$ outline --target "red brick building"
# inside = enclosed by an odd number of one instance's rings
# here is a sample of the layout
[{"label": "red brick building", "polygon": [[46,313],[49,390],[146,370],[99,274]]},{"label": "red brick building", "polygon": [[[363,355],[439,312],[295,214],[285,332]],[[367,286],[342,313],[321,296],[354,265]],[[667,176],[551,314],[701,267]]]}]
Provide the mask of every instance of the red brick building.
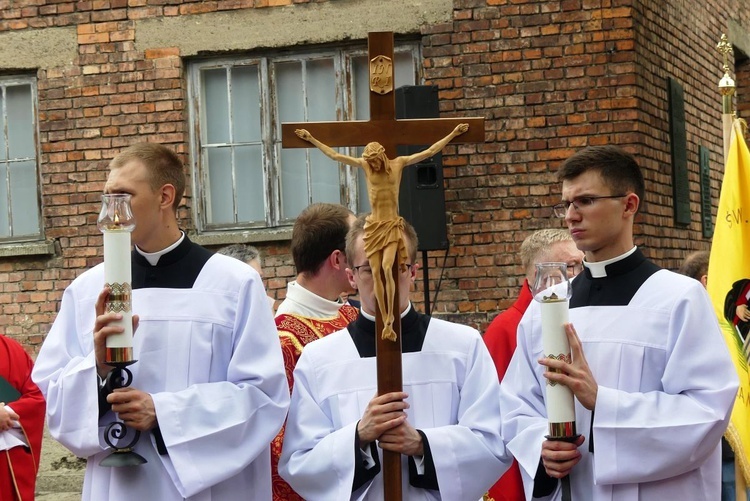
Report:
[{"label": "red brick building", "polygon": [[[582,146],[614,143],[636,154],[646,172],[648,194],[637,227],[637,243],[662,266],[676,268],[687,251],[710,246],[710,231],[702,226],[707,209],[716,210],[722,167],[720,98],[716,89],[723,59],[714,47],[724,32],[736,49],[730,63],[738,84],[737,106],[742,116],[750,113],[750,6],[743,0],[706,1],[668,0],[425,0],[420,2],[349,0],[89,0],[0,0],[0,186],[0,329],[36,351],[55,316],[64,289],[81,271],[101,261],[102,238],[95,224],[108,161],[123,147],[141,140],[167,143],[183,155],[191,183],[179,216],[193,239],[212,247],[235,242],[251,242],[264,252],[268,289],[279,298],[294,271],[287,244],[294,216],[311,201],[337,201],[359,211],[365,207],[356,173],[326,162],[314,153],[280,149],[279,123],[289,121],[367,118],[361,83],[367,31],[395,31],[397,82],[438,85],[442,116],[480,115],[486,117],[486,143],[448,147],[443,156],[450,250],[430,253],[431,289],[441,286],[435,312],[482,327],[515,298],[521,277],[516,255],[521,241],[533,229],[560,225],[549,209],[560,197],[553,173],[560,162]],[[678,123],[684,123],[681,143],[670,138],[670,108]],[[673,189],[673,169],[685,183],[677,201]],[[701,199],[701,150],[704,160],[706,195]],[[670,89],[684,100],[670,105]],[[682,209],[676,223],[675,205]],[[674,168],[673,156],[683,160]]]}]

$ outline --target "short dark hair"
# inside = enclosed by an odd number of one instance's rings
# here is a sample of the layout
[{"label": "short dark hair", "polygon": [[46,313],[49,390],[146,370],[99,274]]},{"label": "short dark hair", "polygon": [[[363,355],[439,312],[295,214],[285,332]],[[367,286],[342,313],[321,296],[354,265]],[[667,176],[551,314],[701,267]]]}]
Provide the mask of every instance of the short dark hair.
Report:
[{"label": "short dark hair", "polygon": [[256,247],[249,245],[239,243],[241,244],[234,244],[226,246],[218,250],[217,253],[232,257],[246,263],[248,263],[256,259],[260,259],[260,253]]},{"label": "short dark hair", "polygon": [[291,243],[291,252],[297,273],[306,273],[317,274],[325,260],[336,250],[345,251],[346,236],[349,229],[349,219],[353,214],[350,210],[343,206],[337,204],[323,203],[317,203],[309,206],[302,211],[297,218],[293,227]]},{"label": "short dark hair", "polygon": [[690,277],[699,280],[705,275],[707,275],[708,270],[710,251],[695,251],[687,256],[683,262],[679,270],[679,273]]},{"label": "short dark hair", "polygon": [[644,202],[645,184],[641,170],[633,156],[620,148],[613,145],[587,147],[579,151],[565,161],[558,170],[557,176],[560,181],[571,180],[588,171],[598,172],[613,194],[624,194],[628,192],[633,192],[639,197],[639,209]]},{"label": "short dark hair", "polygon": [[[346,238],[346,256],[350,267],[355,266],[354,259],[355,245],[359,237],[364,234],[364,229],[367,213],[359,216],[352,225]],[[407,238],[405,244],[408,258],[413,265],[417,258],[418,240],[418,236],[414,227],[408,221],[404,220],[404,236]]]},{"label": "short dark hair", "polygon": [[111,160],[109,166],[110,170],[117,169],[132,161],[139,161],[145,166],[149,174],[149,183],[154,192],[166,184],[171,184],[175,189],[175,198],[173,204],[173,208],[176,212],[185,191],[186,179],[183,164],[178,155],[171,149],[161,144],[144,142],[134,144],[123,150]]}]

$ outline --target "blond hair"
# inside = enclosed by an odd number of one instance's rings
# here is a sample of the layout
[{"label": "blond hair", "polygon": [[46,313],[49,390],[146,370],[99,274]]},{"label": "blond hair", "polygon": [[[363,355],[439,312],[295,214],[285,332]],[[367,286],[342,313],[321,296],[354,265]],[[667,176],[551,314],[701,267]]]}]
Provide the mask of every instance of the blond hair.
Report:
[{"label": "blond hair", "polygon": [[547,229],[537,230],[526,238],[521,245],[520,252],[521,261],[524,273],[528,274],[535,263],[541,260],[542,256],[548,252],[553,244],[573,240],[568,230],[559,229]]}]

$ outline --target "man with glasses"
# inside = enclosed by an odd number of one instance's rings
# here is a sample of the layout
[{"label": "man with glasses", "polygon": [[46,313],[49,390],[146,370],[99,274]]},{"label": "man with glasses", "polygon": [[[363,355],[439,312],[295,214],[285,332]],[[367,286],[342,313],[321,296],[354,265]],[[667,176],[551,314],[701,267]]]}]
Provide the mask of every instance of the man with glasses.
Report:
[{"label": "man with glasses", "polygon": [[476,330],[416,313],[409,301],[409,292],[416,276],[417,237],[412,226],[405,222],[403,233],[408,260],[398,277],[402,334],[404,391],[377,395],[375,314],[376,310],[372,268],[367,260],[363,238],[365,218],[360,216],[347,237],[348,279],[360,291],[361,315],[347,328],[307,345],[295,369],[295,382],[279,471],[295,490],[306,499],[321,500],[338,499],[383,500],[380,449],[403,453],[403,499],[477,500],[510,464],[500,432],[500,401],[499,388],[492,361]]},{"label": "man with glasses", "polygon": [[[614,146],[588,147],[565,161],[557,174],[562,183],[562,203],[555,207],[555,214],[563,216],[577,247],[585,253],[584,270],[572,283],[572,296],[566,334],[571,345],[572,363],[544,357],[542,350],[540,305],[533,301],[518,327],[518,346],[502,383],[503,433],[509,449],[520,463],[525,489],[535,497],[559,499],[558,479],[569,475],[573,499],[580,501],[603,499],[653,501],[671,499],[720,500],[720,439],[726,427],[739,383],[706,292],[699,282],[661,268],[649,261],[633,242],[633,221],[644,197],[644,180],[634,157]],[[570,388],[576,397],[576,431],[581,435],[573,442],[547,440],[548,428],[545,406],[545,385],[562,384]]]},{"label": "man with glasses", "polygon": [[[291,252],[297,272],[296,280],[287,285],[286,299],[279,306],[275,319],[281,345],[290,393],[293,387],[293,371],[304,347],[311,342],[343,328],[356,319],[358,311],[355,307],[341,302],[340,295],[352,291],[346,273],[347,262],[345,252],[346,235],[355,217],[350,210],[339,204],[317,203],[307,207],[298,215],[292,231]],[[283,427],[271,445],[273,499],[278,501],[302,500],[278,474],[278,463],[282,448],[284,433]]]},{"label": "man with glasses", "polygon": [[[567,230],[559,228],[536,230],[522,242],[520,249],[521,262],[525,275],[518,297],[512,306],[500,314],[492,321],[483,337],[485,343],[495,364],[499,380],[502,381],[516,347],[517,328],[524,313],[532,300],[530,284],[534,281],[536,264],[542,262],[560,262],[568,264],[568,272],[570,279],[582,270],[583,254],[576,246]],[[522,480],[517,462],[514,461],[510,469],[488,492],[488,498],[497,501],[521,501],[525,499]]]}]

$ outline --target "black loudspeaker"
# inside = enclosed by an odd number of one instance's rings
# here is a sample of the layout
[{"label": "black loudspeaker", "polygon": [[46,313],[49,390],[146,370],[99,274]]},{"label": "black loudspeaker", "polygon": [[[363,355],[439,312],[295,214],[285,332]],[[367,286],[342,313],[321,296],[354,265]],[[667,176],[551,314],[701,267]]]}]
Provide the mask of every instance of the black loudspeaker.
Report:
[{"label": "black loudspeaker", "polygon": [[[400,214],[413,225],[419,238],[419,251],[444,250],[448,248],[447,228],[441,152],[434,156],[420,163],[406,167],[402,175],[399,198]],[[439,118],[438,88],[434,86],[404,86],[395,89],[396,118]],[[430,145],[398,146],[398,156],[409,155],[427,149]],[[435,141],[441,139],[436,136]]]}]

